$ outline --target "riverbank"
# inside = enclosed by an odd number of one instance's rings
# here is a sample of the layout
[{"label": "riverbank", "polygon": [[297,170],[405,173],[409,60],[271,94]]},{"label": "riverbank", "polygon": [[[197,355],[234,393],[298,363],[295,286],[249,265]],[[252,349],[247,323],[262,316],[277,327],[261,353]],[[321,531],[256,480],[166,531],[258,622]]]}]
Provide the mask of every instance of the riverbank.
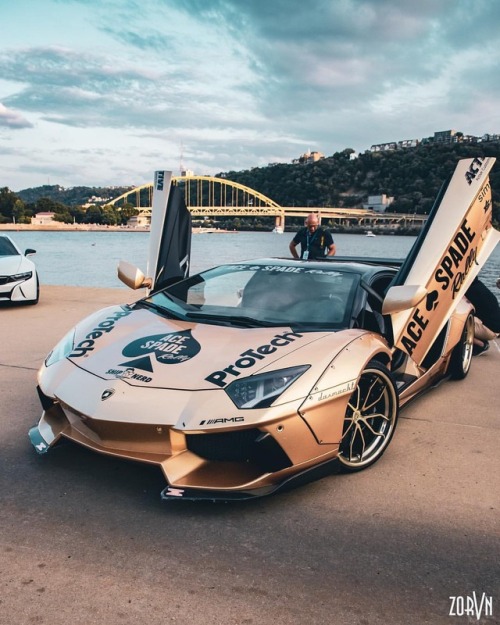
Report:
[{"label": "riverbank", "polygon": [[66,224],[61,222],[57,222],[49,225],[31,224],[0,224],[0,231],[35,231],[58,232],[62,231],[71,232],[85,232],[89,231],[94,232],[150,232],[149,226],[139,226],[135,227],[92,224]]},{"label": "riverbank", "polygon": [[[31,231],[36,232],[144,232],[150,233],[150,226],[135,226],[88,224],[74,224],[56,223],[48,225],[32,224],[0,224],[0,231],[13,232]],[[417,236],[421,228],[405,228],[397,226],[363,228],[358,226],[346,227],[328,227],[332,234],[359,234],[364,235],[370,232],[376,236]],[[205,227],[192,226],[192,234],[201,234],[251,232],[266,232],[276,234],[283,234],[283,232],[278,232],[261,228],[248,228],[232,229]],[[293,234],[299,230],[301,226],[292,226],[286,228],[284,233]]]}]

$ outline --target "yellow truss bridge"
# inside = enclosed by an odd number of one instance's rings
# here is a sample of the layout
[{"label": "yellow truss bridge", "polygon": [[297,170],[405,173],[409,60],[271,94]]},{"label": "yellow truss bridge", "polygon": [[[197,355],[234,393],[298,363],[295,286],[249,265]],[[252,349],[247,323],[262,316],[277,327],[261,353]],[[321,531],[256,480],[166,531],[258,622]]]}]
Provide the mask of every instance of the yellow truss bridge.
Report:
[{"label": "yellow truss bridge", "polygon": [[[312,212],[317,212],[320,217],[345,225],[353,224],[362,225],[416,225],[424,222],[427,216],[379,213],[363,209],[351,209],[324,207],[284,207],[265,195],[246,186],[223,178],[199,175],[201,176],[176,176],[172,178],[174,184],[184,187],[184,194],[187,207],[193,217],[226,216],[230,215],[244,217],[255,216],[274,217],[276,228],[285,229],[285,216],[303,217]],[[119,207],[129,203],[140,211],[138,217],[149,221],[151,216],[153,184],[148,183],[131,189],[107,204]]]},{"label": "yellow truss bridge", "polygon": [[[193,216],[214,216],[227,215],[250,216],[279,216],[284,218],[284,210],[278,203],[261,193],[241,184],[221,178],[201,176],[178,176],[172,178],[173,183],[184,187],[184,194],[187,207]],[[153,184],[149,183],[133,188],[107,204],[118,206],[128,203],[139,209],[141,217],[150,217],[152,204]]]}]

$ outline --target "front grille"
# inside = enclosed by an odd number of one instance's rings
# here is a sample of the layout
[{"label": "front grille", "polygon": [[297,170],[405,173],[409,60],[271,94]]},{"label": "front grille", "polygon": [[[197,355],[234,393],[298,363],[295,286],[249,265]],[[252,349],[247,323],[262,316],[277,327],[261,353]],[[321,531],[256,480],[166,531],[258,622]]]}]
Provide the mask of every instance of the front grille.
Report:
[{"label": "front grille", "polygon": [[231,432],[199,434],[186,434],[187,448],[197,455],[207,460],[217,462],[238,462],[249,463],[257,467],[264,472],[273,472],[292,466],[291,461],[281,447],[269,433],[263,433],[257,429],[248,429]]}]

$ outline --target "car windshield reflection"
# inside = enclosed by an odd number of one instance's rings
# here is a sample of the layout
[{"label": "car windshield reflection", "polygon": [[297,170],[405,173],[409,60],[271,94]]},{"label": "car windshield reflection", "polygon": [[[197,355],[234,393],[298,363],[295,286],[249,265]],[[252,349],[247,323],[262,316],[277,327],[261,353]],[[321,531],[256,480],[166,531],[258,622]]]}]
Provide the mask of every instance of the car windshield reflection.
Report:
[{"label": "car windshield reflection", "polygon": [[13,244],[8,238],[4,236],[0,236],[0,256],[16,256],[20,255],[18,251]]},{"label": "car windshield reflection", "polygon": [[349,327],[355,292],[360,280],[359,274],[345,271],[309,268],[305,266],[293,267],[278,265],[231,265],[219,267],[202,273],[172,285],[147,299],[158,308],[189,321],[248,327],[277,326],[324,327],[330,329],[340,329]]}]

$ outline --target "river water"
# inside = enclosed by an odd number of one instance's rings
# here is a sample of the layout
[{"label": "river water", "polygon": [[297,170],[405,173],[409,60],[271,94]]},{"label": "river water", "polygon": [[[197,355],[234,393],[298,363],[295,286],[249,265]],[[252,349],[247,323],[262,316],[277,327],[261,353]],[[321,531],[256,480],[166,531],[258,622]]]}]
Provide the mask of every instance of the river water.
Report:
[{"label": "river water", "polygon": [[[32,257],[38,268],[41,284],[92,287],[117,287],[124,285],[118,280],[116,269],[120,259],[126,260],[146,271],[149,233],[141,231],[109,232],[95,232],[91,231],[69,232],[17,231],[8,233],[22,250],[29,247],[37,250],[37,254]],[[289,257],[288,245],[293,233],[276,234],[269,232],[246,232],[222,233],[197,233],[192,236],[191,274],[225,262],[235,262],[262,257]],[[404,258],[413,244],[414,237],[392,235],[371,237],[363,235],[337,234],[334,236],[338,255],[389,258]],[[493,286],[500,275],[500,248],[499,244],[479,276],[495,293],[500,300],[500,291]]]}]

